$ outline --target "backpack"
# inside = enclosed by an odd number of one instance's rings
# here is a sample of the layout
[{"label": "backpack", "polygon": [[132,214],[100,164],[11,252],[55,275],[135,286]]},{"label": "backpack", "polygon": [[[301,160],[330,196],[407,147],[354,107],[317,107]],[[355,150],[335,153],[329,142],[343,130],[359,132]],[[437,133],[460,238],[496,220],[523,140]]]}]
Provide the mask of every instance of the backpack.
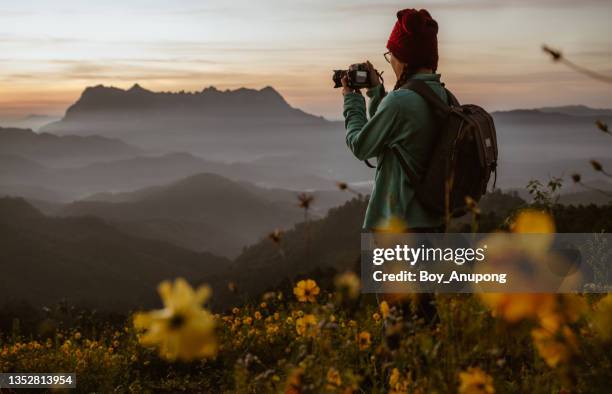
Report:
[{"label": "backpack", "polygon": [[446,90],[450,104],[445,103],[423,80],[411,80],[401,88],[411,90],[420,95],[434,112],[439,133],[432,149],[430,161],[422,178],[418,178],[409,168],[396,145],[392,148],[408,178],[413,186],[418,200],[426,209],[440,215],[463,216],[468,210],[468,205],[473,203],[469,198],[477,202],[486,192],[491,173],[495,171],[494,189],[496,184],[498,150],[495,126],[491,115],[479,106],[473,105],[461,105],[450,91]]}]

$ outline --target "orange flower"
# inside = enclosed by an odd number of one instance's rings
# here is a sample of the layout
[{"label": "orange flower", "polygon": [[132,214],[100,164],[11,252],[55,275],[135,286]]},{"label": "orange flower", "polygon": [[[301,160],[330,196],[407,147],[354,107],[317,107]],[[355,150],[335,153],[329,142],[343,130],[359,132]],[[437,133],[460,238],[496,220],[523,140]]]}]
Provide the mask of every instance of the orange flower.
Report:
[{"label": "orange flower", "polygon": [[387,302],[383,300],[380,304],[379,307],[383,319],[386,319],[389,315],[390,310],[389,306]]},{"label": "orange flower", "polygon": [[293,291],[298,301],[303,302],[316,302],[316,296],[320,293],[320,289],[315,281],[310,279],[299,281]]},{"label": "orange flower", "polygon": [[308,314],[301,317],[296,320],[296,329],[297,333],[301,336],[314,337],[318,330],[317,320],[315,315],[311,314]]},{"label": "orange flower", "polygon": [[368,331],[363,331],[358,334],[357,340],[358,344],[360,350],[365,350],[369,348],[371,344],[371,335]]},{"label": "orange flower", "polygon": [[561,329],[555,332],[542,328],[537,328],[532,331],[532,335],[536,349],[540,355],[550,367],[554,368],[559,364],[568,362],[578,349],[577,342],[574,334],[568,326],[563,326]]},{"label": "orange flower", "polygon": [[327,375],[327,382],[331,389],[339,387],[342,385],[342,381],[341,376],[338,370],[333,367],[328,370]]},{"label": "orange flower", "polygon": [[607,296],[603,298],[596,304],[594,317],[593,320],[593,324],[595,329],[604,341],[612,340],[612,294],[608,294]]},{"label": "orange flower", "polygon": [[512,232],[519,233],[544,233],[546,234],[555,232],[555,227],[554,222],[550,215],[542,211],[531,209],[525,209],[518,215],[511,226]]},{"label": "orange flower", "polygon": [[499,317],[511,323],[515,323],[524,319],[534,319],[539,316],[544,315],[553,310],[555,306],[555,294],[538,294],[518,293],[514,294],[508,293],[485,293],[480,295],[481,300],[491,309],[493,316]]},{"label": "orange flower", "polygon": [[460,385],[458,392],[461,394],[491,394],[495,393],[493,385],[493,378],[487,374],[481,369],[477,367],[471,367],[466,371],[459,373]]}]

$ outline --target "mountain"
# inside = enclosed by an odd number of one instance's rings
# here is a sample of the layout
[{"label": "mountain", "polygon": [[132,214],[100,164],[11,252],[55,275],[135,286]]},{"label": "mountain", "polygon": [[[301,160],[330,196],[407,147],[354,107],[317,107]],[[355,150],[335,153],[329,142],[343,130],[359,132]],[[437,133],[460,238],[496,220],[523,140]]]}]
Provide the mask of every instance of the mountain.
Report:
[{"label": "mountain", "polygon": [[37,183],[39,181],[39,177],[43,176],[47,170],[44,166],[34,161],[22,157],[9,154],[0,154],[0,179],[4,183],[17,183],[32,180]]},{"label": "mountain", "polygon": [[138,156],[127,159],[94,163],[83,167],[61,170],[60,179],[66,179],[66,187],[78,189],[81,194],[86,193],[90,194],[98,192],[132,190],[139,188],[166,183],[188,176],[204,172],[214,173],[235,180],[248,180],[255,183],[267,186],[276,186],[283,185],[296,189],[313,188],[329,188],[334,185],[332,181],[310,175],[306,173],[293,172],[289,173],[281,166],[269,166],[264,163],[252,162],[246,162],[226,163],[208,160],[185,152],[179,152],[153,156]]},{"label": "mountain", "polygon": [[258,128],[302,126],[319,126],[328,123],[322,118],[311,115],[290,106],[278,92],[271,87],[266,87],[260,90],[242,88],[235,90],[220,91],[213,87],[206,88],[199,92],[153,92],[136,84],[127,90],[99,85],[86,88],[77,102],[68,108],[64,117],[59,121],[46,126],[42,130],[60,134],[99,135],[126,135],[145,132],[150,133],[163,133],[174,137],[188,131],[196,130],[201,132],[213,128],[241,130],[245,128]]},{"label": "mountain", "polygon": [[166,243],[141,239],[127,235],[98,219],[90,218],[48,218],[22,199],[0,198],[0,238],[3,246],[0,256],[0,300],[4,303],[13,300],[26,301],[36,306],[51,305],[65,298],[72,305],[85,305],[103,310],[124,311],[135,308],[153,306],[159,302],[155,289],[160,281],[182,276],[196,282],[208,281],[230,263],[226,259],[206,253],[196,253]]},{"label": "mountain", "polygon": [[97,136],[59,136],[47,133],[35,133],[31,129],[5,128],[0,127],[0,155],[15,155],[28,159],[55,165],[64,165],[102,160],[111,160],[129,157],[143,152],[142,151],[121,141]]},{"label": "mountain", "polygon": [[582,125],[587,124],[594,125],[596,120],[608,121],[612,120],[612,109],[598,109],[592,108],[582,105],[569,105],[571,106],[546,107],[531,109],[517,109],[506,111],[497,111],[492,113],[493,118],[497,121],[506,123],[539,125],[540,126],[564,124],[565,125]]},{"label": "mountain", "polygon": [[[359,264],[361,226],[367,202],[356,198],[341,206],[331,209],[326,217],[308,222],[302,222],[281,234],[280,244],[275,243],[266,238],[246,248],[227,268],[219,277],[213,277],[216,283],[226,284],[213,289],[216,300],[221,300],[220,306],[234,305],[242,299],[254,298],[265,291],[277,290],[289,282],[317,271],[333,271],[340,272],[351,269],[356,270]],[[234,295],[227,290],[227,283],[231,281],[237,285],[238,293]],[[333,273],[316,278],[332,286]]]},{"label": "mountain", "polygon": [[189,177],[165,186],[152,187],[113,197],[106,196],[107,201],[79,201],[66,206],[59,214],[63,216],[79,216],[90,215],[104,219],[127,233],[145,238],[162,240],[187,248],[200,251],[206,250],[222,256],[235,256],[242,247],[257,241],[275,228],[285,228],[303,219],[303,212],[297,206],[295,195],[291,201],[273,200],[267,196],[267,192],[260,190],[255,186],[233,181],[217,175],[205,173]]},{"label": "mountain", "polygon": [[[127,159],[96,162],[81,167],[69,168],[51,168],[29,159],[13,155],[0,155],[0,194],[43,199],[53,201],[68,201],[78,199],[105,201],[111,196],[116,199],[123,192],[172,182],[185,177],[205,172],[214,173],[238,181],[248,181],[249,185],[253,183],[262,186],[253,190],[274,190],[266,195],[278,200],[280,195],[287,200],[295,200],[295,190],[315,189],[316,204],[314,209],[323,213],[329,208],[347,200],[351,196],[339,192],[334,181],[299,171],[287,171],[286,166],[258,161],[252,162],[223,163],[208,160],[186,153],[170,153],[165,155],[151,156],[137,156]],[[42,194],[37,196],[37,189]]]},{"label": "mountain", "polygon": [[18,118],[0,118],[0,124],[6,127],[21,128],[37,130],[41,127],[47,124],[57,121],[62,118],[60,116],[56,116],[37,114],[31,114],[26,116]]},{"label": "mountain", "polygon": [[574,116],[606,117],[612,117],[612,109],[599,109],[588,107],[584,105],[568,105],[570,106],[548,107],[539,108],[539,111],[546,113],[557,113]]},{"label": "mountain", "polygon": [[497,111],[492,113],[494,120],[502,122],[511,122],[514,124],[549,125],[548,126],[559,124],[589,124],[594,125],[596,120],[602,120],[607,121],[612,119],[612,113],[595,110],[582,112],[569,110],[563,110],[563,107],[535,109],[518,109],[507,111]]}]

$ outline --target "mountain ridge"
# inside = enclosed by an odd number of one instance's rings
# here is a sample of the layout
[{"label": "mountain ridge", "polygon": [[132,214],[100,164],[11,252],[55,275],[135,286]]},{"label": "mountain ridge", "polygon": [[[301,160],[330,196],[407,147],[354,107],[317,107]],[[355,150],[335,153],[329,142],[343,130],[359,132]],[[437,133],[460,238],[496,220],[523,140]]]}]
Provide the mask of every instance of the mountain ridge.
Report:
[{"label": "mountain ridge", "polygon": [[52,305],[62,300],[78,305],[82,303],[101,310],[126,310],[159,304],[154,289],[160,281],[180,276],[203,282],[229,264],[229,260],[207,253],[198,253],[163,242],[143,239],[126,234],[99,219],[91,217],[79,217],[61,218],[46,216],[22,199],[0,198],[0,235],[3,240],[3,252],[0,256],[0,264],[3,268],[3,273],[0,277],[0,301],[5,302],[13,299],[26,301],[38,307]]},{"label": "mountain ridge", "polygon": [[103,219],[125,232],[141,238],[157,239],[177,245],[183,248],[199,251],[210,251],[217,255],[228,256],[235,256],[242,247],[255,242],[271,230],[292,226],[303,218],[303,214],[295,201],[273,201],[265,196],[263,189],[258,193],[255,186],[231,180],[215,174],[207,173],[200,173],[173,182],[167,185],[155,186],[120,194],[118,198],[107,197],[107,201],[88,200],[75,202],[66,206],[57,214],[64,217],[79,216],[93,216]]},{"label": "mountain ridge", "polygon": [[97,160],[103,159],[110,160],[124,158],[143,153],[141,149],[128,144],[120,140],[97,135],[88,136],[68,135],[59,135],[43,132],[39,133],[29,129],[11,127],[5,128],[0,126],[0,155],[11,155],[20,156],[26,159],[49,163],[73,162],[78,159]]},{"label": "mountain ridge", "polygon": [[196,92],[171,92],[165,91],[157,92],[144,88],[139,84],[134,84],[130,89],[123,89],[111,86],[98,85],[86,87],[77,101],[70,106],[62,119],[44,126],[41,130],[62,134],[68,133],[85,134],[128,133],[145,129],[172,128],[175,133],[177,129],[191,129],[232,124],[236,126],[261,123],[265,126],[277,124],[290,125],[325,125],[330,123],[322,117],[310,114],[289,105],[282,95],[271,86],[267,86],[261,89],[242,88],[222,91],[212,86]]}]

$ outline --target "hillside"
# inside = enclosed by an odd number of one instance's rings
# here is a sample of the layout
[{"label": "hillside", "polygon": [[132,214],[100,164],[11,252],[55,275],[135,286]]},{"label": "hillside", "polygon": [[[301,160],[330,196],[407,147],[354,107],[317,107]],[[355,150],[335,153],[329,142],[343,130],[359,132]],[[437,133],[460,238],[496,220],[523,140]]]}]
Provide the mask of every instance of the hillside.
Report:
[{"label": "hillside", "polygon": [[[361,226],[366,206],[365,200],[354,199],[339,207],[331,209],[325,218],[304,223],[300,223],[290,230],[281,234],[281,242],[277,244],[267,239],[245,249],[233,262],[227,275],[234,280],[241,292],[252,296],[279,285],[288,278],[295,278],[311,272],[330,269],[340,272],[350,269],[356,270],[359,263]],[[230,294],[224,291],[222,298],[232,299]],[[327,280],[331,279],[334,275],[328,275]]]},{"label": "hillside", "polygon": [[98,201],[80,201],[70,204],[59,213],[63,216],[77,216],[90,215],[102,218],[131,234],[147,238],[164,240],[190,249],[201,251],[207,250],[219,255],[230,256],[236,255],[242,247],[258,240],[268,232],[278,227],[283,228],[290,226],[303,218],[303,213],[297,206],[295,197],[290,201],[266,199],[266,190],[260,190],[255,186],[236,182],[214,174],[204,173],[186,178],[168,185],[148,188],[110,198],[114,202]]},{"label": "hillside", "polygon": [[0,237],[2,244],[0,286],[0,299],[4,302],[12,300],[24,300],[36,306],[50,305],[64,299],[75,305],[83,304],[103,310],[122,310],[156,304],[157,295],[151,291],[161,280],[178,276],[190,277],[196,281],[205,280],[228,264],[228,260],[206,253],[197,253],[161,242],[149,241],[126,235],[100,220],[92,218],[54,218],[46,217],[22,199],[1,198],[0,203]]},{"label": "hillside", "polygon": [[140,150],[121,141],[97,136],[84,137],[80,136],[59,136],[47,133],[35,133],[31,129],[5,128],[0,127],[0,155],[14,155],[43,163],[50,163],[56,165],[62,165],[103,160],[113,160],[132,156],[141,153]]},{"label": "hillside", "polygon": [[589,124],[594,125],[596,120],[609,121],[612,117],[612,110],[597,110],[582,106],[574,107],[552,107],[533,109],[518,109],[506,111],[497,111],[492,113],[494,120],[497,121],[518,124],[545,125],[564,124]]}]

